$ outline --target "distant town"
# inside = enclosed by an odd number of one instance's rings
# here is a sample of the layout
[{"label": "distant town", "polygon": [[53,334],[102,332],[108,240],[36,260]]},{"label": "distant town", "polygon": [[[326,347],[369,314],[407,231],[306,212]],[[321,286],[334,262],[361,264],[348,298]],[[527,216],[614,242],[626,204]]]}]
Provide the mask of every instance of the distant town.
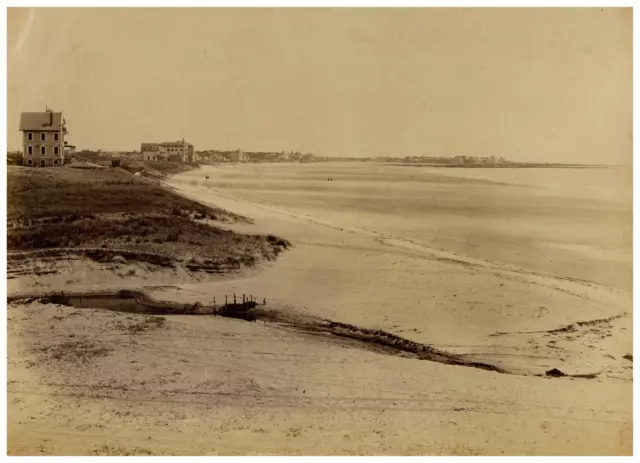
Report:
[{"label": "distant town", "polygon": [[242,163],[275,163],[288,162],[309,163],[332,162],[380,162],[390,164],[441,167],[602,167],[600,166],[574,165],[553,163],[534,163],[512,162],[502,157],[490,156],[426,156],[340,157],[318,156],[308,152],[304,153],[297,151],[245,151],[239,148],[230,150],[211,149],[197,150],[194,145],[184,139],[175,141],[153,142],[141,141],[139,150],[125,151],[78,149],[66,140],[68,133],[67,124],[62,112],[56,112],[49,108],[41,112],[26,112],[21,114],[20,125],[23,143],[22,150],[8,151],[8,164],[38,167],[51,167],[79,163],[93,162],[100,165],[109,164],[115,166],[127,161],[171,162],[194,166],[203,164]]}]

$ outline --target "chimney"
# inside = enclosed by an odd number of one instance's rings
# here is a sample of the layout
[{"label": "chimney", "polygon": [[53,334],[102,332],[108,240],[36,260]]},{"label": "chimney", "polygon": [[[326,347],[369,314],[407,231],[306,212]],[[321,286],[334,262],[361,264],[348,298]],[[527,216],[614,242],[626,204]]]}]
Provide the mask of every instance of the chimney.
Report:
[{"label": "chimney", "polygon": [[49,121],[48,126],[53,126],[53,113],[52,109],[51,109],[47,106],[46,105],[45,110],[49,115]]}]

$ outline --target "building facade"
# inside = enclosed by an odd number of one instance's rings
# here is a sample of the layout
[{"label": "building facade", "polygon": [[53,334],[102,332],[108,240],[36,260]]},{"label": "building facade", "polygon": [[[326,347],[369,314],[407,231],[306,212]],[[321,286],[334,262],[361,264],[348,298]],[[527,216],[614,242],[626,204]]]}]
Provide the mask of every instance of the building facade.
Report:
[{"label": "building facade", "polygon": [[245,153],[241,150],[239,149],[237,150],[231,154],[230,159],[233,162],[243,162],[247,161]]},{"label": "building facade", "polygon": [[197,161],[193,158],[195,157],[194,146],[183,139],[175,142],[164,142],[159,144],[160,150],[164,159],[171,161],[192,164]]},{"label": "building facade", "polygon": [[21,114],[20,127],[23,137],[23,145],[22,164],[26,166],[39,167],[51,167],[64,165],[65,157],[65,142],[64,138],[67,133],[65,121],[61,112],[54,112],[48,108],[43,112],[26,112]]},{"label": "building facade", "polygon": [[141,143],[141,154],[140,159],[142,160],[155,161],[159,160],[159,156],[160,150],[158,143]]},{"label": "building facade", "polygon": [[143,160],[159,161],[162,160],[192,164],[198,161],[197,156],[194,150],[194,145],[182,139],[182,140],[174,142],[150,143],[141,143],[141,156]]}]

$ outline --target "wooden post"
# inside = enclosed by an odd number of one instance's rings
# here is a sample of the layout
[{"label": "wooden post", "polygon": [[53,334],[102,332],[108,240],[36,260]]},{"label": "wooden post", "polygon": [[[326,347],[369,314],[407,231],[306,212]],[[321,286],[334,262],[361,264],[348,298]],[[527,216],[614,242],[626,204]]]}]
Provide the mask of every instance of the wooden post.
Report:
[{"label": "wooden post", "polygon": [[238,303],[237,302],[236,300],[236,296],[235,292],[233,296],[234,298],[234,304]]},{"label": "wooden post", "polygon": [[228,297],[225,293],[225,305],[228,305]]}]

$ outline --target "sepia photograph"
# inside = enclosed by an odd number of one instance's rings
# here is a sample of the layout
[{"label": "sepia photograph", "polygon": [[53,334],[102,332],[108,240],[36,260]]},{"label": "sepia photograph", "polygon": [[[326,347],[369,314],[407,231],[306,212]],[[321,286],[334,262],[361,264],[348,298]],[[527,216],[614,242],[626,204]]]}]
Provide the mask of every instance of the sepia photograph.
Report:
[{"label": "sepia photograph", "polygon": [[6,454],[19,456],[633,456],[633,11],[632,7],[262,7],[180,6],[138,7],[6,7],[6,252]]}]

